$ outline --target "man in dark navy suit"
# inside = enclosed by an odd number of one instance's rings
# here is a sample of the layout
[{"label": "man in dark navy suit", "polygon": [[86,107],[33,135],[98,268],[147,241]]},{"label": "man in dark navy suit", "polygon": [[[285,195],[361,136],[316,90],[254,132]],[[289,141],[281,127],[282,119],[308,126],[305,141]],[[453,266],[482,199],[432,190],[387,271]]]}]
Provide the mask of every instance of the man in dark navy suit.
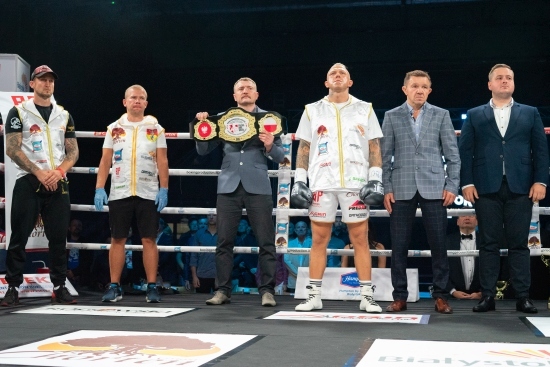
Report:
[{"label": "man in dark navy suit", "polygon": [[[481,289],[479,279],[479,258],[474,256],[464,256],[462,257],[449,257],[449,281],[447,289],[454,298],[461,299],[481,299]],[[477,250],[479,243],[479,237],[476,232],[477,220],[475,215],[458,216],[457,223],[460,230],[447,236],[446,246],[448,250]]]},{"label": "man in dark navy suit", "polygon": [[481,240],[480,253],[480,280],[482,291],[481,301],[473,308],[473,312],[485,312],[496,309],[494,299],[499,269],[499,243],[503,230],[508,244],[508,256],[510,276],[517,299],[516,309],[525,313],[536,313],[537,310],[529,298],[529,290],[531,281],[530,270],[530,252],[528,246],[528,236],[533,203],[545,198],[549,164],[548,149],[542,121],[536,108],[518,103],[512,97],[514,90],[514,73],[508,65],[498,63],[490,70],[488,86],[492,93],[492,98],[489,103],[469,110],[461,134],[459,145],[462,164],[461,173],[462,192],[465,199],[475,204]]}]

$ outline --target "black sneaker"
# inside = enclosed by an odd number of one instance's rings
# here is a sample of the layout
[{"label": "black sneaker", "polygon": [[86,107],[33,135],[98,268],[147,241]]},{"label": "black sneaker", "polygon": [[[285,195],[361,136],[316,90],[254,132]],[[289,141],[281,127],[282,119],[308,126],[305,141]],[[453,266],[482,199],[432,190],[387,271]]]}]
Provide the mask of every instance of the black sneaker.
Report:
[{"label": "black sneaker", "polygon": [[19,305],[18,288],[17,288],[13,286],[9,286],[7,291],[5,295],[0,304],[1,306],[8,307],[15,306]]},{"label": "black sneaker", "polygon": [[73,298],[68,290],[65,286],[66,285],[61,285],[58,289],[54,289],[53,293],[52,294],[51,303],[54,304],[58,303],[61,304],[75,304],[77,303],[76,299]]}]

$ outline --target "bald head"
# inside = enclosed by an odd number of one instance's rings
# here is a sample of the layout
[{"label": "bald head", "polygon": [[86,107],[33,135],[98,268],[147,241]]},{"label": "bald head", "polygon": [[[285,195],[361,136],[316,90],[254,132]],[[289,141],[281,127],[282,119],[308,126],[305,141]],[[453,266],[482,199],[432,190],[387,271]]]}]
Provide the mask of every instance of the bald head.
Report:
[{"label": "bald head", "polygon": [[147,93],[145,89],[140,85],[135,84],[137,85],[133,85],[127,88],[125,92],[125,99],[127,99],[130,94],[132,90],[136,89],[141,91],[145,93],[146,99],[147,97]]}]

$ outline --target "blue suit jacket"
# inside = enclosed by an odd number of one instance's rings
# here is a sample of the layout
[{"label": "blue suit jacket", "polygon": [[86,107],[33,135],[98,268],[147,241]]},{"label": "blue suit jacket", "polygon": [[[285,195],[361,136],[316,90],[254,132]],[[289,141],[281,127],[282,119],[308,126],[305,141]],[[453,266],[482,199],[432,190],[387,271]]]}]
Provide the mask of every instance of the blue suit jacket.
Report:
[{"label": "blue suit jacket", "polygon": [[503,161],[505,169],[508,185],[511,191],[518,194],[528,194],[533,183],[538,182],[548,184],[549,164],[548,147],[543,124],[537,109],[514,101],[512,106],[509,125],[503,138],[494,117],[493,108],[488,104],[477,107],[468,111],[466,120],[462,128],[459,144],[462,165],[461,170],[461,186],[473,184],[479,194],[495,193],[500,189],[503,175]]},{"label": "blue suit jacket", "polygon": [[[267,174],[268,169],[267,164],[267,158],[278,163],[282,162],[284,158],[284,153],[280,137],[275,138],[271,151],[267,154],[263,142],[256,136],[255,136],[243,143],[232,143],[219,140],[207,142],[196,142],[196,147],[199,155],[206,155],[222,143],[224,156],[221,167],[221,172],[218,177],[218,184],[217,193],[222,194],[233,193],[236,189],[241,181],[246,193],[255,194],[272,195],[271,183]],[[266,112],[258,108],[256,112]]]}]

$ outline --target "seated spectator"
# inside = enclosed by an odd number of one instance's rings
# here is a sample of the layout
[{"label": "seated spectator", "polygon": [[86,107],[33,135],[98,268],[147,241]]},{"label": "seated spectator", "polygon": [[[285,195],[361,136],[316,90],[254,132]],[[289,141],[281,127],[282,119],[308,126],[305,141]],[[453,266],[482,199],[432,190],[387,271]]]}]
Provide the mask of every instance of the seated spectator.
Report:
[{"label": "seated spectator", "polygon": [[[106,250],[98,250],[94,252],[94,257],[91,270],[92,276],[92,285],[91,290],[103,292],[105,287],[110,284],[109,252]],[[111,241],[110,237],[109,218],[108,213],[99,213],[101,217],[99,221],[95,222],[95,226],[90,233],[92,237],[90,238],[91,243],[110,243]]]},{"label": "seated spectator", "polygon": [[[343,241],[338,238],[331,236],[327,249],[343,249],[345,248],[345,244]],[[328,255],[327,258],[327,267],[341,267],[341,256],[339,255]]]},{"label": "seated spectator", "polygon": [[[287,289],[288,270],[284,262],[284,257],[282,253],[276,253],[275,285],[274,289],[276,294],[281,294]],[[258,260],[257,269],[255,274],[256,284],[261,284],[261,280],[262,274],[260,265]]]},{"label": "seated spectator", "polygon": [[[233,262],[232,281],[235,286],[250,288],[257,288],[255,276],[257,269],[259,259],[258,255],[253,254],[235,253]],[[237,231],[237,235],[235,239],[235,247],[257,247],[258,245],[254,236],[248,233],[249,223],[244,219],[242,219],[239,224]]]},{"label": "seated spectator", "polygon": [[288,239],[289,241],[296,238],[295,230],[295,226],[293,222],[289,222],[288,225]]},{"label": "seated spectator", "polygon": [[[83,250],[72,248],[67,250],[68,261],[67,268],[67,277],[75,287],[84,287],[88,288],[93,286],[92,271],[92,266],[94,259],[94,251],[90,250]],[[90,242],[88,239],[82,236],[83,224],[79,219],[72,219],[69,226],[68,231],[67,242],[78,243],[85,243]]]},{"label": "seated spectator", "polygon": [[209,219],[207,217],[203,216],[202,215],[198,222],[198,229],[203,229],[208,227],[209,223]]},{"label": "seated spectator", "polygon": [[[0,252],[0,274],[5,274],[6,272],[6,266],[5,264],[7,252],[5,249],[1,249]],[[3,230],[4,222],[3,218],[4,219],[2,214],[0,214],[0,243],[5,243],[6,241],[6,233],[4,229]]]},{"label": "seated spectator", "polygon": [[[288,270],[288,275],[287,292],[294,293],[296,286],[297,276],[299,267],[309,267],[309,255],[288,254],[284,254],[284,261],[285,265]],[[288,248],[311,248],[312,242],[311,238],[307,236],[308,227],[306,223],[302,221],[296,223],[294,232],[295,232],[296,237],[288,242]]]},{"label": "seated spectator", "polygon": [[332,232],[332,236],[337,238],[343,241],[345,245],[350,243],[350,241],[347,226],[341,219],[341,216],[337,216],[333,225]]},{"label": "seated spectator", "polygon": [[[193,286],[197,293],[210,293],[213,291],[217,290],[216,279],[216,272],[215,253],[192,252],[190,258],[190,266],[193,283]],[[199,246],[203,247],[208,246],[216,247],[218,238],[217,231],[216,218],[216,214],[210,214],[207,216],[208,226],[205,228],[199,229],[191,241],[191,246]]]},{"label": "seated spectator", "polygon": [[[188,252],[177,252],[176,255],[176,261],[178,265],[178,274],[180,278],[180,284],[184,286],[187,290],[191,290],[191,282],[192,280],[189,263],[191,254]],[[196,233],[199,228],[198,225],[198,219],[194,218],[190,218],[188,223],[189,231],[182,234],[179,239],[178,244],[180,247],[189,246],[192,238]]]},{"label": "seated spectator", "polygon": [[[479,275],[479,257],[471,256],[464,256],[460,257],[448,257],[449,267],[449,280],[447,288],[453,297],[461,299],[481,299],[481,289]],[[479,237],[476,232],[477,223],[477,219],[475,215],[469,216],[460,216],[457,220],[457,224],[460,230],[459,232],[455,232],[447,236],[446,243],[447,250],[474,250],[478,249],[479,241]]]},{"label": "seated spectator", "polygon": [[[384,250],[385,248],[383,244],[376,242],[375,238],[375,234],[374,227],[369,222],[367,238],[368,238],[369,250]],[[371,256],[372,268],[386,268],[386,256]],[[354,256],[343,255],[341,262],[341,267],[355,267]],[[350,243],[345,246],[344,249],[353,249],[353,244]]]},{"label": "seated spectator", "polygon": [[[163,288],[167,288],[178,283],[178,265],[176,259],[177,254],[174,252],[167,252],[159,251],[159,259],[158,272],[162,280],[162,284],[156,284]],[[158,233],[156,239],[157,246],[173,246],[173,236],[172,229],[165,222],[162,218],[159,218],[159,224]]]}]

